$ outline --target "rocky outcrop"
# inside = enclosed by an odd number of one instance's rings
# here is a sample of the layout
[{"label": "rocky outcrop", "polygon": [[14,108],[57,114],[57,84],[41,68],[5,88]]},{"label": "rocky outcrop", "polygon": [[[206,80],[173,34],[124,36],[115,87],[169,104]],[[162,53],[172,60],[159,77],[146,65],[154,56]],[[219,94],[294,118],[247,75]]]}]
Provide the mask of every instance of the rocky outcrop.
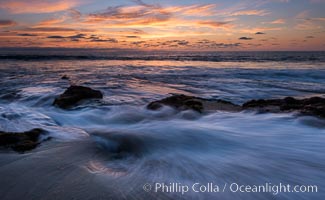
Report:
[{"label": "rocky outcrop", "polygon": [[151,110],[156,110],[162,107],[163,105],[172,107],[178,110],[184,110],[191,109],[197,111],[201,113],[205,111],[214,111],[218,110],[229,111],[256,110],[260,112],[271,112],[275,113],[284,112],[299,112],[302,114],[311,115],[325,118],[325,98],[318,97],[314,97],[302,99],[296,99],[292,97],[287,97],[283,99],[271,99],[267,100],[263,99],[255,100],[248,101],[241,106],[232,103],[227,101],[221,100],[212,100],[200,98],[198,97],[188,96],[180,94],[181,95],[173,95],[164,99],[152,102],[147,105],[147,108]]},{"label": "rocky outcrop", "polygon": [[191,109],[200,112],[216,110],[234,111],[238,111],[241,110],[241,107],[230,102],[222,100],[212,100],[196,97],[184,95],[180,94],[181,95],[175,95],[165,98],[164,99],[152,102],[147,105],[147,108],[151,110],[156,110],[160,108],[164,105],[172,107],[179,110],[184,110]]},{"label": "rocky outcrop", "polygon": [[260,111],[269,112],[290,112],[297,111],[303,114],[312,115],[325,118],[325,98],[318,97],[314,97],[302,99],[296,99],[292,97],[287,97],[283,99],[277,99],[263,100],[265,99],[253,100],[249,101],[243,104],[243,109],[256,109]]},{"label": "rocky outcrop", "polygon": [[0,146],[6,148],[10,148],[18,152],[23,152],[31,150],[35,148],[40,144],[39,139],[40,135],[45,133],[45,131],[41,129],[32,129],[32,130],[24,132],[12,133],[14,132],[6,132],[0,131]]},{"label": "rocky outcrop", "polygon": [[66,75],[64,75],[60,78],[63,80],[69,80],[70,78]]},{"label": "rocky outcrop", "polygon": [[88,87],[80,86],[73,86],[75,85],[71,86],[62,94],[54,100],[53,105],[55,105],[61,108],[65,109],[73,106],[80,102],[80,101],[88,99],[95,99],[95,98],[99,99],[103,98],[103,94],[100,91],[92,89]]}]

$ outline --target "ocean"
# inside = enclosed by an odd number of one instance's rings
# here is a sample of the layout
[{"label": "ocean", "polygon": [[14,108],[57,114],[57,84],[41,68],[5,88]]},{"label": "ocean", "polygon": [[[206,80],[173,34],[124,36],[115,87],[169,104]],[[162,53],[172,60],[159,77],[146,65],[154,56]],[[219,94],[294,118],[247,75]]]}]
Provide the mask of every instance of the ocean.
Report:
[{"label": "ocean", "polygon": [[[0,195],[2,200],[19,199],[184,199],[325,199],[325,123],[324,119],[292,113],[259,113],[251,111],[233,112],[219,111],[202,114],[189,110],[179,112],[169,107],[154,111],[145,108],[148,103],[176,94],[190,95],[210,99],[222,99],[238,104],[254,99],[270,99],[288,97],[303,98],[316,96],[325,97],[325,52],[214,52],[122,51],[111,49],[17,49],[0,49],[0,131],[22,132],[34,128],[41,128],[47,131],[52,139],[44,142],[37,148],[23,154],[0,149]],[[68,88],[70,84],[81,85],[102,91],[105,97],[101,100],[89,101],[67,110],[53,106],[54,99]],[[318,192],[259,191],[257,192],[235,191],[237,185],[258,186],[267,184],[275,187],[282,184],[293,186],[317,186]],[[192,186],[197,183],[203,187],[213,187],[204,192],[193,190]],[[171,191],[174,182],[178,188],[190,188],[188,192]],[[126,151],[121,155],[116,155],[115,148],[125,145]],[[165,191],[157,187],[166,184]],[[70,80],[61,79],[62,75]],[[213,190],[218,185],[219,191]]]}]

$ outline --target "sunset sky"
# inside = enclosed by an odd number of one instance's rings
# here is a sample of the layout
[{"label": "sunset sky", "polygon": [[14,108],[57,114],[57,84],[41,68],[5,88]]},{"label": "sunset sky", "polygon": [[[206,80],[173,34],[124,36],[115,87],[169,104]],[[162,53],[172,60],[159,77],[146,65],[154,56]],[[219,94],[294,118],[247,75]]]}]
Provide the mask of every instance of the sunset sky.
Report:
[{"label": "sunset sky", "polygon": [[189,0],[167,0],[161,1],[141,0],[0,0],[0,47],[58,47],[138,49],[177,50],[304,50],[325,50],[325,0],[203,0],[199,1]]}]

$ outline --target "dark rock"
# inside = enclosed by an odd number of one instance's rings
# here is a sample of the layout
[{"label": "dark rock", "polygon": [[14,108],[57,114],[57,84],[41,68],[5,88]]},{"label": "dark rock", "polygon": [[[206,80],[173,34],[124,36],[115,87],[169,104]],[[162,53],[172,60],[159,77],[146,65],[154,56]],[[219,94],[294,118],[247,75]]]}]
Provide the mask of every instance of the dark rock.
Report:
[{"label": "dark rock", "polygon": [[69,80],[69,77],[66,75],[64,75],[60,78],[64,80]]},{"label": "dark rock", "polygon": [[16,145],[14,145],[11,147],[14,151],[23,153],[23,152],[32,150],[36,148],[39,144],[40,143],[29,140],[25,140],[27,141],[23,141]]},{"label": "dark rock", "polygon": [[305,103],[303,104],[325,104],[325,98],[317,97],[313,97],[305,99],[301,100]]},{"label": "dark rock", "polygon": [[283,104],[283,100],[278,99],[274,99],[268,100],[260,99],[258,100],[251,100],[245,103],[244,103],[242,107],[244,108],[257,107],[274,106],[281,106],[279,105]]},{"label": "dark rock", "polygon": [[15,151],[19,152],[23,152],[31,150],[35,148],[39,145],[39,139],[40,135],[45,133],[45,131],[41,129],[32,129],[32,130],[24,132],[15,133],[11,132],[6,132],[0,131],[0,146],[13,149]]},{"label": "dark rock", "polygon": [[292,97],[287,97],[283,99],[276,99],[266,100],[262,99],[258,100],[252,100],[245,103],[241,106],[245,109],[254,109],[266,111],[271,112],[290,112],[297,111],[303,114],[313,115],[316,116],[321,117],[325,117],[325,98],[318,97],[314,97],[302,99],[296,99]]},{"label": "dark rock", "polygon": [[179,95],[175,95],[165,98],[164,99],[152,102],[147,105],[147,108],[151,110],[156,110],[160,108],[164,105],[172,107],[179,110],[184,110],[191,109],[199,112],[215,110],[239,111],[241,109],[240,106],[238,106],[230,102],[222,100],[212,100],[196,97],[181,94]]},{"label": "dark rock", "polygon": [[92,88],[81,86],[70,86],[65,92],[58,97],[57,97],[53,103],[53,105],[56,105],[61,108],[67,108],[71,107],[75,105],[82,100],[97,98],[99,99],[103,98],[103,94],[100,91],[91,89]]},{"label": "dark rock", "polygon": [[152,102],[147,105],[147,108],[151,110],[156,110],[162,107],[162,105],[166,105],[174,108],[183,110],[190,109],[197,110],[195,111],[201,112],[203,108],[202,102],[198,101],[198,98],[192,96],[188,96],[184,95],[180,94],[182,95],[175,95],[165,98],[164,99]]},{"label": "dark rock", "polygon": [[292,97],[287,97],[283,99],[286,104],[295,104],[299,103],[299,100],[296,99]]},{"label": "dark rock", "polygon": [[253,109],[259,112],[270,112],[274,113],[293,112],[298,112],[302,114],[316,116],[325,118],[325,98],[318,97],[314,97],[302,99],[296,99],[292,97],[287,97],[283,99],[266,99],[252,100],[248,101],[241,106],[236,105],[230,102],[222,100],[211,100],[197,97],[182,95],[175,95],[156,101],[152,102],[147,105],[147,109],[156,110],[160,108],[164,105],[172,107],[178,110],[184,110],[191,109],[199,112],[220,110],[227,111],[239,111]]},{"label": "dark rock", "polygon": [[184,102],[184,106],[185,104],[186,108],[189,108],[195,110],[199,112],[202,112],[203,108],[203,103],[199,101],[195,100],[188,100]]}]

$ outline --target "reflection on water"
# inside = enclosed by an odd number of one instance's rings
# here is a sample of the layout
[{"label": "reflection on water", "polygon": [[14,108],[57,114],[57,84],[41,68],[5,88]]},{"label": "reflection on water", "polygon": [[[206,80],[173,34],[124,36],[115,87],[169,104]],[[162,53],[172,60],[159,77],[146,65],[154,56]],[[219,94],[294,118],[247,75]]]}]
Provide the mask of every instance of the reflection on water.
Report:
[{"label": "reflection on water", "polygon": [[[169,93],[182,93],[195,95],[210,98],[221,98],[239,103],[255,98],[273,98],[287,96],[309,96],[317,94],[322,95],[325,93],[323,85],[325,84],[325,70],[322,63],[294,63],[264,62],[260,63],[254,62],[217,62],[209,62],[155,61],[116,61],[112,60],[108,61],[61,61],[59,60],[38,62],[32,61],[27,62],[19,61],[11,61],[9,60],[2,64],[0,78],[2,89],[0,95],[4,95],[10,92],[19,92],[27,98],[32,92],[32,87],[36,91],[54,95],[66,88],[69,83],[88,85],[95,88],[103,90],[108,101],[113,101],[113,103],[123,103],[144,104],[151,100],[163,97]],[[68,76],[71,81],[59,79],[64,75]]]}]

